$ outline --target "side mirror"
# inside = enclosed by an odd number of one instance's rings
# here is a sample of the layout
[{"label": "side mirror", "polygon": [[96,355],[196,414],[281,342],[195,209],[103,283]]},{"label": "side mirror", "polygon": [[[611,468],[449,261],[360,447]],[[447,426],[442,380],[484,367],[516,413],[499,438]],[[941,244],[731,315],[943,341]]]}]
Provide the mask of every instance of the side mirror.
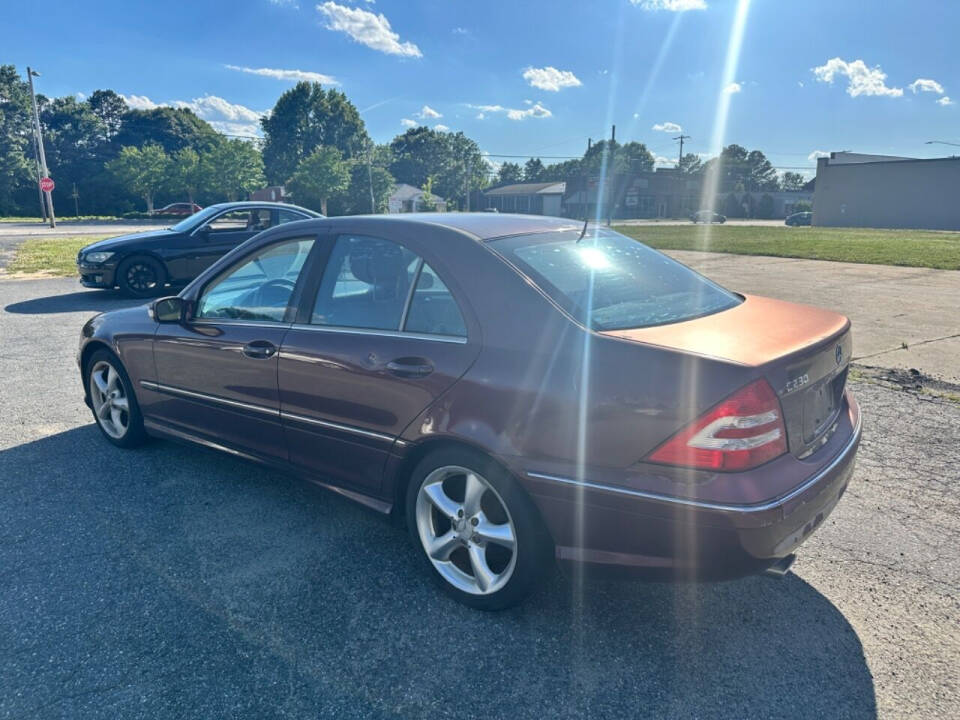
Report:
[{"label": "side mirror", "polygon": [[178,296],[159,298],[150,305],[150,315],[157,323],[180,323],[184,318],[184,313],[186,306],[186,302]]}]

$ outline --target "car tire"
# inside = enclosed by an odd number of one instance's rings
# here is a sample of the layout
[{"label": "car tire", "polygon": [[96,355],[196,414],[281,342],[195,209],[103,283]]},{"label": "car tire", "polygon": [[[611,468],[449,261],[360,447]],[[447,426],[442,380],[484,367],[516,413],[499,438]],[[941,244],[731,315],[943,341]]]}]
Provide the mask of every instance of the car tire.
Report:
[{"label": "car tire", "polygon": [[553,544],[533,502],[512,476],[493,460],[479,452],[460,448],[445,448],[430,453],[419,462],[412,474],[406,493],[406,518],[411,537],[429,572],[445,591],[462,604],[481,610],[500,610],[516,605],[526,598],[555,568]]},{"label": "car tire", "polygon": [[84,380],[90,402],[90,407],[97,425],[106,439],[117,447],[132,448],[143,444],[147,438],[143,424],[143,419],[131,381],[122,364],[114,354],[107,350],[97,350],[88,360],[84,369]]},{"label": "car tire", "polygon": [[162,292],[167,279],[167,273],[162,263],[148,256],[134,256],[123,261],[118,267],[116,281],[120,289],[123,293],[133,297],[144,298],[156,296]]}]

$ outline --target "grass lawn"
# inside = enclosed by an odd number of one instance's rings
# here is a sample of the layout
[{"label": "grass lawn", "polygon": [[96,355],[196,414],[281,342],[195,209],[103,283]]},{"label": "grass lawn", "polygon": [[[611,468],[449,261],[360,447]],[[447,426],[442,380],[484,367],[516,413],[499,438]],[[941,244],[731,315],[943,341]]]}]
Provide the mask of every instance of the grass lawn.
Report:
[{"label": "grass lawn", "polygon": [[[122,219],[117,216],[109,215],[83,215],[79,216],[56,216],[57,222],[90,221],[112,221]],[[0,223],[32,223],[41,224],[41,219],[37,217],[11,216],[0,217]]]},{"label": "grass lawn", "polygon": [[692,225],[686,226],[617,226],[616,230],[658,249],[707,251],[737,254],[758,255],[960,270],[960,233],[914,230],[888,230],[851,228],[719,226]]},{"label": "grass lawn", "polygon": [[6,268],[8,273],[44,273],[59,276],[70,276],[76,274],[76,257],[80,248],[109,236],[87,236],[68,236],[48,239],[38,238],[29,238],[19,246],[13,259]]}]

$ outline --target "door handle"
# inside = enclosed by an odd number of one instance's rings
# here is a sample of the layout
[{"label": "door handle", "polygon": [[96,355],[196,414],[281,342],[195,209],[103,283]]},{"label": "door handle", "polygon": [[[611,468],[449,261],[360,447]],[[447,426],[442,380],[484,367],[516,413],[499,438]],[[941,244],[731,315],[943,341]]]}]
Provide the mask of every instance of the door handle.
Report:
[{"label": "door handle", "polygon": [[399,377],[420,378],[425,377],[432,373],[434,369],[433,364],[424,358],[410,357],[396,359],[387,363],[386,368],[389,372]]},{"label": "door handle", "polygon": [[277,348],[272,342],[261,340],[256,340],[245,345],[242,350],[243,354],[251,358],[258,359],[264,359],[269,358],[276,353]]}]

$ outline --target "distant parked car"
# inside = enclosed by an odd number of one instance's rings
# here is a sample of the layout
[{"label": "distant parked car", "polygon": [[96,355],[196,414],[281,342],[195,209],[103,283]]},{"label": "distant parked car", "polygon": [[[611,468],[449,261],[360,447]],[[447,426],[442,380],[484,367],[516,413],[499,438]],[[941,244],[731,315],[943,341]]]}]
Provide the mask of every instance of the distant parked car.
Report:
[{"label": "distant parked car", "polygon": [[689,217],[694,224],[701,223],[708,224],[717,223],[721,224],[725,223],[727,218],[721,214],[707,210],[702,210],[694,213]]},{"label": "distant parked car", "polygon": [[161,291],[165,285],[185,285],[226,253],[262,231],[285,223],[323,216],[313,211],[288,204],[259,202],[238,202],[213,205],[187,217],[171,227],[105,239],[82,248],[76,259],[81,284],[86,287],[108,289],[117,287],[126,294],[136,297],[149,297]]},{"label": "distant parked car", "polygon": [[797,212],[786,217],[785,224],[789,226],[810,226],[812,223],[812,212]]},{"label": "distant parked car", "polygon": [[188,216],[200,211],[203,208],[195,203],[183,202],[169,204],[162,208],[155,211],[154,215],[169,216]]}]

